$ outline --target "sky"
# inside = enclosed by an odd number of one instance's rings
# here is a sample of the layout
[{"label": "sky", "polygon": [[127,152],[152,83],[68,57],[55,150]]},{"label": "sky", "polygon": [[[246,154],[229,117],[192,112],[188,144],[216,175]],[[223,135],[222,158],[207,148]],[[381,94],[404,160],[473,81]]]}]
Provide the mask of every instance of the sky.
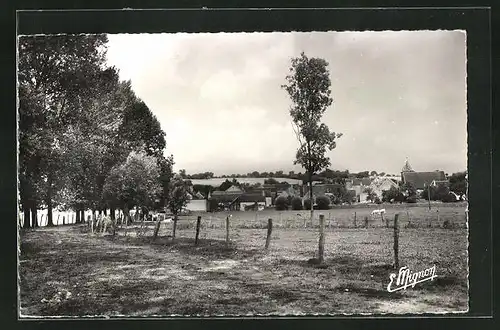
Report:
[{"label": "sky", "polygon": [[334,132],[344,134],[337,142],[337,147],[328,153],[332,169],[356,172],[365,170],[399,174],[407,156],[415,171],[443,170],[449,174],[467,169],[466,34],[462,31],[365,31],[357,32],[217,33],[135,34],[109,35],[108,64],[118,67],[122,79],[131,80],[133,90],[148,106],[158,119],[166,135],[166,154],[174,154],[175,170],[186,169],[187,174],[210,171],[217,175],[258,171],[304,171],[293,163],[298,145],[292,126],[289,112],[291,99],[281,87],[289,70],[292,58],[303,52],[309,57],[323,57],[329,64],[333,103],[326,111],[322,120]]}]

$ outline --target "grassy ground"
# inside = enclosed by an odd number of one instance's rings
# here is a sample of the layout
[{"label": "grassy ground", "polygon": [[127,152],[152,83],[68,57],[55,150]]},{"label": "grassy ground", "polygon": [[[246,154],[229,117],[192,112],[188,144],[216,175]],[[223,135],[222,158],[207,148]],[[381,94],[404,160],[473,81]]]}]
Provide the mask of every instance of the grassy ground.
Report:
[{"label": "grassy ground", "polygon": [[89,234],[84,226],[69,226],[39,229],[22,233],[20,262],[21,314],[25,316],[38,315],[52,316],[57,315],[79,316],[86,315],[236,315],[261,314],[413,313],[462,311],[467,310],[467,230],[463,228],[401,228],[400,241],[400,265],[418,271],[436,265],[438,278],[394,294],[386,291],[392,269],[392,230],[383,227],[357,228],[327,228],[325,250],[326,266],[318,267],[308,263],[317,250],[317,230],[310,228],[274,228],[269,252],[263,251],[266,229],[252,229],[232,223],[230,246],[225,246],[225,228],[202,228],[199,246],[193,246],[194,230],[191,225],[180,226],[174,243],[168,235],[171,228],[164,225],[156,242],[151,243],[152,223],[148,227],[145,236],[136,236],[138,229],[130,228],[126,237],[123,229],[116,238]]}]

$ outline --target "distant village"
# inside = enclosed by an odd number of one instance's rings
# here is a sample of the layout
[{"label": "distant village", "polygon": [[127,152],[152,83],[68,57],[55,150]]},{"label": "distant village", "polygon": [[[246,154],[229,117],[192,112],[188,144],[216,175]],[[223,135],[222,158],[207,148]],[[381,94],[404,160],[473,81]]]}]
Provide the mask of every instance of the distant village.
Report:
[{"label": "distant village", "polygon": [[[332,205],[360,204],[364,203],[403,202],[395,198],[388,197],[387,191],[401,191],[404,186],[414,188],[416,200],[420,198],[426,199],[430,189],[433,191],[444,190],[447,195],[446,201],[450,202],[466,200],[466,172],[458,173],[464,182],[458,183],[461,188],[454,189],[451,187],[450,176],[443,171],[439,170],[428,172],[414,171],[407,158],[399,175],[371,172],[352,173],[328,170],[317,175],[313,176],[313,201],[315,205],[318,198],[328,197]],[[290,177],[285,177],[281,171],[271,176],[267,173],[263,173],[265,177],[258,173],[249,173],[246,178],[238,178],[234,176],[224,176],[218,180],[214,178],[202,178],[198,175],[188,176],[181,171],[183,178],[188,184],[188,203],[185,211],[202,212],[209,212],[225,210],[252,211],[273,207],[278,198],[286,198],[289,205],[291,200],[300,198],[302,205],[310,201],[309,186],[307,180],[299,180],[302,174],[294,175],[292,171]],[[250,180],[257,177],[262,180]]]}]

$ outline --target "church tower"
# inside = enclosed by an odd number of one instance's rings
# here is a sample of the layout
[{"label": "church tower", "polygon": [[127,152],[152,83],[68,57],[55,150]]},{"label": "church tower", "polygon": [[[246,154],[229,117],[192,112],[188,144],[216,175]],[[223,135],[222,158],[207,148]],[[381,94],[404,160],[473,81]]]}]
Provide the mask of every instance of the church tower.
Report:
[{"label": "church tower", "polygon": [[406,157],[405,163],[402,169],[402,172],[414,172],[414,171],[409,163],[408,157]]}]

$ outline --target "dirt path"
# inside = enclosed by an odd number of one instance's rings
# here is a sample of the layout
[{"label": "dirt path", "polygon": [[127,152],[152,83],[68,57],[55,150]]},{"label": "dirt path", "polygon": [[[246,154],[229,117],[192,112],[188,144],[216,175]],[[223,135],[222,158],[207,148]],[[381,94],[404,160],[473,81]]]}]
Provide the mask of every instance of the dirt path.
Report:
[{"label": "dirt path", "polygon": [[409,290],[402,293],[390,294],[386,291],[388,266],[341,256],[328,260],[327,268],[316,268],[307,264],[307,257],[298,253],[291,254],[279,249],[266,253],[262,250],[242,244],[227,246],[221,241],[203,239],[198,247],[193,246],[192,238],[178,238],[174,244],[167,238],[160,239],[152,245],[149,238],[95,236],[84,232],[83,226],[67,226],[41,229],[25,233],[22,238],[20,271],[21,277],[21,303],[23,315],[216,315],[346,313],[434,312],[455,310],[464,304],[463,297],[454,291],[455,287],[448,287],[448,295],[438,291]]}]

